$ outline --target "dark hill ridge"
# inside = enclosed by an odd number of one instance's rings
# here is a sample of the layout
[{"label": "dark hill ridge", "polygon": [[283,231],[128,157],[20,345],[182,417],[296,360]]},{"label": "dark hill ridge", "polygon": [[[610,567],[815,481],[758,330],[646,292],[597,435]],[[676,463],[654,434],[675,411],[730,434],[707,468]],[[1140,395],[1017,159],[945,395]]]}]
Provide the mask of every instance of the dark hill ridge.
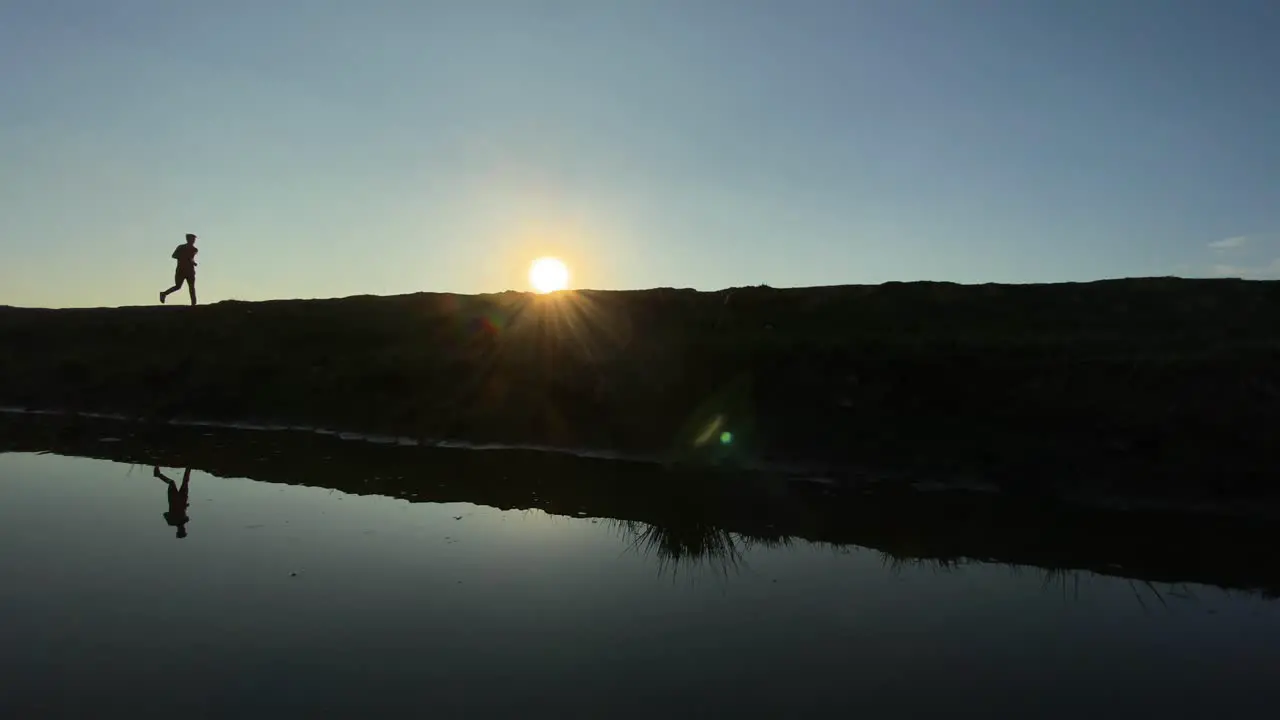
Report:
[{"label": "dark hill ridge", "polygon": [[1269,492],[1280,466],[1280,282],[1154,278],[1048,285],[980,285],[917,283],[789,289],[587,291],[552,296],[419,294],[403,296],[79,310],[0,309],[0,405],[119,412],[146,418],[189,417],[289,422],[426,437],[603,448],[666,457],[983,476],[1013,488],[1036,490],[1058,482],[1165,491]]}]

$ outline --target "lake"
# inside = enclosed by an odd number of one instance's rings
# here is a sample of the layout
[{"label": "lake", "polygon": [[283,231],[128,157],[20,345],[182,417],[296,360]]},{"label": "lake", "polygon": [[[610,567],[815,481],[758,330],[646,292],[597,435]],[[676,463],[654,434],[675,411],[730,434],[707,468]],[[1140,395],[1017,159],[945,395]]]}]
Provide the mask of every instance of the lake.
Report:
[{"label": "lake", "polygon": [[[661,509],[684,496],[633,478],[611,485],[608,462],[590,466],[590,496],[557,484],[572,460],[529,460],[526,455],[457,451],[447,460],[378,460],[398,450],[363,448],[354,465],[328,449],[271,449],[209,431],[153,444],[138,434],[94,432],[45,443],[63,455],[35,451],[36,440],[0,455],[0,717],[273,717],[365,716],[502,717],[951,717],[969,711],[988,717],[1256,717],[1280,704],[1280,605],[1266,589],[1245,587],[1249,568],[1273,561],[1271,544],[1215,582],[1156,582],[1108,562],[1096,571],[1011,562],[934,558],[790,535],[788,522],[819,526],[788,486],[743,480],[756,494],[735,515],[780,530],[774,535],[734,531],[708,515],[669,524],[643,522],[635,503]],[[178,491],[190,462],[186,512],[170,515],[169,484],[153,472],[152,457]],[[237,476],[208,458],[234,455],[262,471]],[[526,508],[501,499],[498,487],[532,487]],[[429,480],[395,477],[397,467],[432,467]],[[1176,557],[1146,564],[1162,576],[1179,571]],[[1210,572],[1214,564],[1187,556],[1190,574]],[[895,521],[884,512],[886,528],[911,528],[918,520]],[[416,488],[436,488],[442,498],[420,497]],[[279,467],[302,468],[285,483]],[[1038,530],[1050,548],[1056,527]],[[760,515],[785,505],[791,516]]]}]

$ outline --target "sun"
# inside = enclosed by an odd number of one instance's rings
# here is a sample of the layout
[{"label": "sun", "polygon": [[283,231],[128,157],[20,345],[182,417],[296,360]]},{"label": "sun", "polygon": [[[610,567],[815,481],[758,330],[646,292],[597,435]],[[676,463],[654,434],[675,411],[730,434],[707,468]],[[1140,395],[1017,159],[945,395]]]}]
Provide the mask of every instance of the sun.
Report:
[{"label": "sun", "polygon": [[544,294],[566,289],[569,285],[569,270],[563,261],[553,257],[543,257],[534,261],[530,267],[529,274],[529,281],[534,290]]}]

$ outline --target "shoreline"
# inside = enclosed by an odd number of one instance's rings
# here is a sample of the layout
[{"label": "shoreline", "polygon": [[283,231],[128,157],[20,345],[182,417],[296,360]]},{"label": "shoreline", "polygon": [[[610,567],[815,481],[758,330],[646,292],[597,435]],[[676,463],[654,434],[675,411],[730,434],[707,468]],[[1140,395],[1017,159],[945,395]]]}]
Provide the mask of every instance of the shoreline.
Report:
[{"label": "shoreline", "polygon": [[279,427],[338,428],[363,435],[490,447],[523,447],[662,463],[798,470],[825,474],[984,482],[1010,493],[1271,497],[1280,487],[1280,282],[1151,278],[1076,284],[1015,286],[918,283],[790,289],[742,288],[711,293],[671,290],[469,296],[438,294],[297,301],[225,302],[191,308],[146,307],[74,310],[0,309],[0,405],[29,410],[114,414],[148,422],[200,417],[199,422]]},{"label": "shoreline", "polygon": [[905,496],[989,497],[1077,508],[1081,510],[1126,513],[1166,513],[1208,518],[1234,518],[1280,522],[1280,493],[1260,499],[1237,500],[1205,497],[1173,497],[1071,492],[1027,494],[1009,492],[992,483],[968,478],[920,478],[884,474],[823,472],[815,468],[672,464],[656,458],[629,457],[611,453],[540,446],[502,445],[370,435],[365,433],[304,426],[262,425],[248,422],[171,419],[159,422],[141,420],[117,414],[45,410],[28,410],[0,407],[0,425],[5,417],[61,420],[60,433],[86,420],[95,423],[117,423],[143,437],[154,436],[169,431],[210,430],[228,433],[259,433],[283,436],[306,436],[376,449],[380,447],[433,452],[450,452],[543,457],[553,462],[578,460],[632,466],[656,473],[668,472],[725,477],[752,476],[777,485],[813,486],[835,493],[894,493]]}]

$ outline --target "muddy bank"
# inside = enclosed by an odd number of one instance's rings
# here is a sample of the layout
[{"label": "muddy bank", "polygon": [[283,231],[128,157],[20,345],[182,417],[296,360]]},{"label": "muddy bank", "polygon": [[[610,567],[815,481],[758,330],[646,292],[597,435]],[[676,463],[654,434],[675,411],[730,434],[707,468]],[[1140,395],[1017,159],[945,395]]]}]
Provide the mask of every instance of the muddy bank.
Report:
[{"label": "muddy bank", "polygon": [[921,283],[780,290],[588,292],[538,297],[515,293],[485,296],[419,295],[325,300],[80,310],[0,309],[0,405],[119,412],[147,419],[190,417],[296,423],[423,437],[587,447],[733,465],[762,461],[994,480],[1005,488],[1032,493],[1080,486],[1239,496],[1271,493],[1280,455],[1280,283],[1219,280],[1140,279],[1079,284],[1011,286]]},{"label": "muddy bank", "polygon": [[794,539],[876,549],[895,561],[926,561],[949,565],[973,560],[1036,567],[1052,573],[1079,570],[1149,582],[1196,583],[1280,596],[1280,571],[1269,556],[1280,536],[1276,510],[1234,515],[1200,511],[1111,511],[993,493],[919,492],[884,483],[849,488],[778,475],[719,470],[672,470],[649,464],[625,463],[533,452],[485,452],[372,445],[301,433],[226,431],[158,426],[149,428],[131,423],[0,416],[0,451],[53,452],[149,466],[190,467],[224,477],[248,477],[258,481],[332,488],[346,493],[387,495],[413,502],[464,502],[504,509],[539,509],[556,515],[610,519],[644,540],[647,549],[673,562],[715,561],[738,541],[774,544]]}]

